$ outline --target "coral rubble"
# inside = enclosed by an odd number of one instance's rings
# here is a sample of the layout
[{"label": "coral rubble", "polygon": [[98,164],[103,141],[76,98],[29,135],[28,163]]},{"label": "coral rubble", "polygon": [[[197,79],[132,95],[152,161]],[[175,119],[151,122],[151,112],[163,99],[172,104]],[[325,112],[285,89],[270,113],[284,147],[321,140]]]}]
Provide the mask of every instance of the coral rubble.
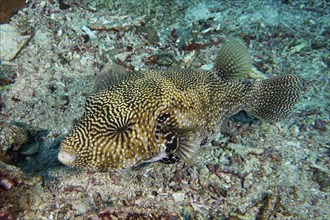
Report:
[{"label": "coral rubble", "polygon": [[[327,1],[217,1],[205,0],[183,1],[125,0],[121,1],[105,0],[90,1],[80,0],[34,0],[12,17],[9,26],[15,28],[15,34],[11,36],[12,42],[23,36],[25,43],[16,45],[12,55],[5,60],[1,54],[1,71],[7,73],[0,76],[1,136],[0,188],[0,218],[35,219],[105,219],[117,218],[212,219],[325,219],[329,216],[329,105],[329,5]],[[183,163],[167,164],[155,163],[137,170],[103,173],[81,171],[62,167],[56,158],[60,143],[83,113],[84,101],[92,92],[93,79],[107,63],[114,62],[132,70],[143,70],[151,68],[184,67],[211,69],[220,45],[226,38],[232,36],[243,39],[252,53],[253,71],[245,76],[252,78],[266,78],[284,73],[296,74],[304,80],[303,95],[291,118],[275,124],[264,123],[243,112],[229,119],[222,131],[201,154],[194,166],[187,166]],[[6,44],[1,40],[1,48]]]}]

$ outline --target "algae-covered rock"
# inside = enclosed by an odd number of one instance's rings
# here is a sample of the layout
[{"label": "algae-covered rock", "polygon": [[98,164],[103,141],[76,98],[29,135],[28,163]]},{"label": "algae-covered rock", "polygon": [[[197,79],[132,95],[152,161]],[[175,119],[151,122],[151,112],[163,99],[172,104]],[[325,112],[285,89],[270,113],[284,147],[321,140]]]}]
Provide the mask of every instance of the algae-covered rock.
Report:
[{"label": "algae-covered rock", "polygon": [[2,24],[4,25],[0,25],[0,58],[1,62],[5,61],[9,61],[13,59],[30,38],[29,34],[24,36],[22,34],[17,31],[15,27],[8,24]]},{"label": "algae-covered rock", "polygon": [[5,123],[0,123],[0,161],[4,161],[4,162],[8,161],[7,155],[7,151],[10,149],[16,151],[20,149],[22,145],[26,143],[28,140],[28,134],[26,130],[18,126]]},{"label": "algae-covered rock", "polygon": [[16,76],[15,72],[13,67],[8,65],[0,65],[0,92],[3,88],[3,86],[4,86],[14,83]]}]

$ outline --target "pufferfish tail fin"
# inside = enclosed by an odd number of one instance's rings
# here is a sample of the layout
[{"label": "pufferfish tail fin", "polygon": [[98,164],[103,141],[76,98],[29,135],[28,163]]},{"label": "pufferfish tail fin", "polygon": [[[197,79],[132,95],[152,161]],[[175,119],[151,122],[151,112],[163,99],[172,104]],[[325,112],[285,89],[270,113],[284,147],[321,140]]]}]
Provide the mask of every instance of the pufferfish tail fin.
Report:
[{"label": "pufferfish tail fin", "polygon": [[246,47],[240,39],[233,38],[223,43],[219,51],[214,65],[215,71],[222,79],[240,79],[251,72],[253,63],[251,57],[251,56]]},{"label": "pufferfish tail fin", "polygon": [[302,82],[297,76],[291,75],[284,75],[260,81],[252,84],[246,101],[247,106],[243,109],[251,113],[255,116],[270,122],[275,122],[285,117],[289,114],[292,109],[294,104],[298,101],[300,94],[302,86]]}]

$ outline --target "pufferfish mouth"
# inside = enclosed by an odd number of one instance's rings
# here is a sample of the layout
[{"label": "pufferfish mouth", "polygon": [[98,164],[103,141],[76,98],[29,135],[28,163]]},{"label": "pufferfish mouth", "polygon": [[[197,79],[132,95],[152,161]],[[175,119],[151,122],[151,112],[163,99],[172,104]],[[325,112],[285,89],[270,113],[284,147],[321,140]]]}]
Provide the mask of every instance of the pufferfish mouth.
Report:
[{"label": "pufferfish mouth", "polygon": [[70,165],[71,164],[75,161],[76,157],[74,153],[61,149],[58,155],[58,160],[62,163],[66,165]]}]

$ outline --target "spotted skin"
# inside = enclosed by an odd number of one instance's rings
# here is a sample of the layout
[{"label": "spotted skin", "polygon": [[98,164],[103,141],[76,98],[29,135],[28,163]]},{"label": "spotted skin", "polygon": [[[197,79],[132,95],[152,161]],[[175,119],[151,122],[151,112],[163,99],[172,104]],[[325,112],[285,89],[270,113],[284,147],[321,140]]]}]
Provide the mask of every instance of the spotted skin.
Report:
[{"label": "spotted skin", "polygon": [[[84,116],[81,121],[67,138],[62,142],[60,152],[58,157],[61,162],[67,165],[84,169],[101,171],[118,170],[129,168],[148,162],[160,161],[172,157],[179,158],[188,163],[198,153],[198,149],[210,142],[218,132],[222,121],[232,115],[243,109],[251,112],[257,116],[269,121],[276,121],[286,116],[299,97],[300,81],[297,77],[291,75],[283,76],[252,84],[243,82],[225,77],[216,70],[212,71],[185,69],[168,69],[164,70],[151,70],[130,73],[123,79],[110,86],[108,89],[95,94],[87,99]],[[283,101],[278,101],[279,97]]]}]

